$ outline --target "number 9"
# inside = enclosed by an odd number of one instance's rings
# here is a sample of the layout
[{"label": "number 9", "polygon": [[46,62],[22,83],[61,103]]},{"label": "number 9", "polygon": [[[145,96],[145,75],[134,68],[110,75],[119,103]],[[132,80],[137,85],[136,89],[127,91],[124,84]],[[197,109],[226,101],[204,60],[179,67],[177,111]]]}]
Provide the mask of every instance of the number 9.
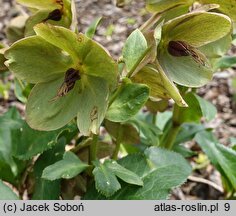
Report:
[{"label": "number 9", "polygon": [[229,203],[225,203],[224,205],[225,211],[229,211],[230,209],[230,204]]}]

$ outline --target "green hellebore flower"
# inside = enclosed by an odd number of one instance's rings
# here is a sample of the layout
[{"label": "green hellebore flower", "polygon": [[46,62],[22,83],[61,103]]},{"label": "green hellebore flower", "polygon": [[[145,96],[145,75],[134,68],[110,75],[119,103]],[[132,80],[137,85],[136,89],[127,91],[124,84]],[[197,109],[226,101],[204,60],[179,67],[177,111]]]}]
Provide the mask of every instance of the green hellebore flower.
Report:
[{"label": "green hellebore flower", "polygon": [[68,0],[46,0],[48,1],[42,0],[17,0],[17,2],[29,8],[33,8],[32,12],[33,14],[27,19],[24,30],[24,33],[26,37],[30,36],[35,35],[33,28],[36,24],[43,22],[45,22],[49,23],[53,25],[62,26],[68,28],[72,27],[73,30],[77,22],[76,18],[75,11],[74,1]]},{"label": "green hellebore flower", "polygon": [[19,78],[31,83],[36,84],[32,90],[26,106],[26,119],[29,125],[34,129],[47,131],[61,128],[77,116],[77,123],[81,134],[88,135],[91,133],[97,133],[100,125],[104,118],[108,104],[109,92],[114,89],[117,83],[117,65],[104,49],[98,44],[82,34],[77,35],[64,27],[58,27],[42,23],[37,25],[34,29],[37,35],[23,39],[15,43],[6,51],[5,56],[8,59],[6,63],[11,71]]},{"label": "green hellebore flower", "polygon": [[[192,13],[186,14],[171,20],[164,24],[162,30],[162,39],[158,47],[158,52],[157,57],[168,78],[172,81],[178,84],[189,87],[199,87],[205,84],[211,80],[213,73],[212,65],[206,57],[203,47],[208,45],[207,49],[211,49],[214,51],[212,47],[218,47],[222,45],[222,43],[216,44],[215,42],[229,35],[232,29],[232,24],[230,18],[222,14],[206,12],[194,12]],[[230,44],[230,40],[224,40],[229,44]]]},{"label": "green hellebore flower", "polygon": [[[140,30],[136,30],[130,34],[127,40],[123,49],[123,56],[128,72],[132,71],[132,68],[135,67],[142,57],[144,58],[138,66],[132,74],[131,80],[136,83],[145,84],[150,88],[150,99],[156,101],[163,99],[169,100],[171,98],[180,106],[186,107],[187,105],[183,99],[177,88],[172,81],[169,80],[164,71],[160,68],[158,68],[154,65],[147,65],[147,63],[155,61],[157,48],[157,45],[161,38],[161,31],[162,25],[160,25],[156,28],[154,36],[152,32],[144,36]],[[147,55],[147,51],[149,52]]]}]

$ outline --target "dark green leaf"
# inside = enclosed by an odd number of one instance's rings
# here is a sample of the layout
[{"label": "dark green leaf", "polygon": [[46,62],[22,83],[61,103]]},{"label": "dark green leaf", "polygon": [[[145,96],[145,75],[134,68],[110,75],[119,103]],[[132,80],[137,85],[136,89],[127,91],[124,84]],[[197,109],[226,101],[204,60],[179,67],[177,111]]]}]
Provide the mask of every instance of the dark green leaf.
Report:
[{"label": "dark green leaf", "polygon": [[2,116],[0,118],[0,138],[1,136],[0,143],[0,161],[5,164],[8,164],[11,168],[12,173],[17,176],[18,170],[17,165],[14,159],[13,158],[14,151],[14,147],[17,143],[12,143],[12,138],[11,131],[14,129],[19,130],[22,125],[22,121],[20,119],[19,114],[15,108],[12,108]]},{"label": "dark green leaf", "polygon": [[62,178],[69,179],[74,177],[79,174],[83,171],[89,166],[81,161],[75,154],[69,151],[65,153],[63,157],[63,160],[57,162],[45,168],[42,175],[42,178],[53,181],[54,180]]},{"label": "dark green leaf", "polygon": [[172,149],[174,151],[180,154],[184,157],[186,158],[194,156],[198,155],[197,154],[197,152],[192,151],[188,148],[180,144],[181,145],[174,145]]},{"label": "dark green leaf", "polygon": [[114,173],[110,171],[110,169],[104,164],[102,164],[98,162],[94,163],[95,167],[93,171],[93,175],[94,174],[96,188],[99,192],[107,197],[109,197],[112,195],[121,188],[121,186],[116,177]]},{"label": "dark green leaf", "polygon": [[234,67],[236,66],[236,56],[226,56],[222,57],[219,61],[217,61],[215,68],[218,69],[224,69]]},{"label": "dark green leaf", "polygon": [[194,95],[198,101],[202,112],[203,118],[204,116],[207,121],[210,121],[215,118],[216,114],[217,114],[217,110],[215,106],[211,103],[195,94]]},{"label": "dark green leaf", "polygon": [[201,131],[205,130],[205,128],[204,126],[200,124],[190,123],[185,123],[181,125],[181,128],[177,136],[175,141],[175,145],[176,145],[187,142],[188,141],[192,140],[197,133]]},{"label": "dark green leaf", "polygon": [[235,190],[236,188],[236,168],[235,170],[236,162],[236,152],[230,148],[226,147],[218,142],[211,132],[204,131],[199,133],[195,136],[195,139],[212,163],[221,174],[222,175],[229,180],[234,188]]},{"label": "dark green leaf", "polygon": [[193,93],[187,93],[184,98],[188,105],[188,107],[184,108],[180,107],[179,110],[180,108],[181,115],[179,116],[181,123],[190,122],[200,122],[201,116],[202,118],[202,113],[200,105],[197,99]]},{"label": "dark green leaf", "polygon": [[141,186],[143,186],[143,182],[139,176],[127,169],[117,163],[116,161],[106,160],[104,164],[110,169],[112,173],[114,173],[117,177],[130,184]]},{"label": "dark green leaf", "polygon": [[[118,200],[122,199],[129,200],[135,199],[144,200],[153,200],[166,199],[168,196],[171,189],[180,185],[185,181],[191,172],[191,168],[182,156],[178,154],[161,148],[151,147],[145,151],[145,155],[138,154],[130,155],[124,158],[119,161],[120,165],[137,174],[144,181],[144,186],[142,187],[126,184],[122,184],[122,188],[111,197],[108,198]],[[106,199],[103,196],[95,191],[91,186],[84,199]]]},{"label": "dark green leaf", "polygon": [[12,132],[12,143],[14,143],[14,156],[22,160],[27,160],[38,154],[40,154],[45,151],[51,148],[56,143],[59,136],[63,131],[64,130],[66,130],[66,126],[64,129],[50,132],[38,131],[31,129],[26,122],[22,122],[22,125],[20,129],[14,130]]},{"label": "dark green leaf", "polygon": [[37,160],[34,166],[34,175],[36,179],[35,187],[33,197],[33,199],[38,200],[52,200],[59,199],[60,191],[60,180],[51,181],[47,180],[41,178],[43,170],[48,166],[62,159],[64,151],[65,151],[66,139],[64,138],[60,138],[55,146],[51,149],[43,153]]},{"label": "dark green leaf", "polygon": [[148,145],[152,145],[154,146],[158,144],[158,138],[161,133],[162,135],[162,131],[156,126],[144,120],[136,118],[134,118],[128,121],[128,123],[130,123],[136,127],[137,128],[141,138],[141,143]]}]

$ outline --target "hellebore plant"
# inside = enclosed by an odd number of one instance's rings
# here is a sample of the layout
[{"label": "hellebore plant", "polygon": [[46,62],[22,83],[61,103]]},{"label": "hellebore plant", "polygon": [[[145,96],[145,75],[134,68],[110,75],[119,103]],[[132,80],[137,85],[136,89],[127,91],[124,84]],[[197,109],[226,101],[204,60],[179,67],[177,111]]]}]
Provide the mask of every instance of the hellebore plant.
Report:
[{"label": "hellebore plant", "polygon": [[[18,78],[26,80],[27,82],[36,84],[33,89],[29,97],[26,109],[26,117],[27,121],[32,128],[39,130],[54,130],[62,127],[68,123],[76,116],[78,120],[78,127],[82,135],[88,135],[92,132],[97,134],[101,123],[105,116],[108,104],[109,92],[113,90],[117,82],[117,65],[102,47],[81,33],[77,35],[66,28],[53,26],[49,24],[37,24],[34,29],[37,35],[23,39],[15,43],[11,47],[6,53],[7,62],[9,69],[15,73]],[[68,75],[68,71],[73,73]]]},{"label": "hellebore plant", "polygon": [[[139,28],[133,31],[126,40],[120,57],[116,62],[103,47],[92,39],[101,18],[95,19],[85,33],[78,33],[74,1],[66,0],[17,0],[29,9],[30,15],[24,18],[21,26],[8,26],[8,34],[14,43],[9,47],[0,46],[0,71],[12,71],[15,76],[15,95],[21,102],[26,103],[26,123],[13,108],[0,117],[0,135],[5,137],[6,144],[0,138],[0,179],[9,182],[17,188],[21,197],[26,189],[30,199],[73,199],[77,194],[84,199],[167,199],[172,189],[183,184],[191,173],[192,168],[185,158],[194,157],[198,154],[182,144],[194,139],[199,145],[212,163],[221,174],[226,198],[232,198],[236,190],[236,173],[234,167],[236,160],[236,154],[233,149],[220,145],[213,135],[211,129],[201,124],[202,120],[207,122],[213,120],[217,112],[213,105],[196,94],[196,88],[204,85],[210,81],[232,42],[233,24],[236,20],[236,5],[233,1],[203,0],[146,0],[146,9],[154,14]],[[116,4],[121,7],[129,1],[119,0]],[[0,189],[9,190],[0,180]],[[169,111],[173,104],[173,111]],[[192,169],[198,169],[197,165]]]}]

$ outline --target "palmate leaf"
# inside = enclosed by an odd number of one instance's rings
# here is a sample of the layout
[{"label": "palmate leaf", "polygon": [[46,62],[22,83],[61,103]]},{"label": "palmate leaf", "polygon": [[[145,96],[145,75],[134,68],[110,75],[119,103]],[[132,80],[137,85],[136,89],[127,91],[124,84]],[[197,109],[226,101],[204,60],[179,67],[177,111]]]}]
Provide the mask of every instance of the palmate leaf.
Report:
[{"label": "palmate leaf", "polygon": [[[186,180],[188,176],[191,172],[191,168],[182,156],[176,153],[163,149],[155,147],[151,147],[145,151],[145,155],[140,154],[136,154],[130,155],[118,161],[120,165],[131,171],[135,173],[142,179],[143,183],[143,187],[140,187],[123,183],[121,189],[117,191],[114,195],[108,198],[109,199],[118,200],[122,199],[129,200],[155,200],[166,199],[171,189],[180,185]],[[107,199],[96,191],[95,187],[90,187],[84,198],[85,199]]]},{"label": "palmate leaf", "polygon": [[224,69],[234,67],[236,66],[236,57],[234,56],[225,56],[218,60],[215,67],[217,69]]},{"label": "palmate leaf", "polygon": [[107,197],[111,196],[117,191],[122,187],[117,179],[117,177],[130,184],[141,186],[143,185],[143,183],[139,176],[127,169],[118,164],[116,161],[108,160],[107,160],[102,164],[97,161],[94,162],[95,168],[93,172],[95,179],[96,189],[100,192]]},{"label": "palmate leaf", "polygon": [[197,100],[198,100],[202,113],[203,117],[208,121],[210,121],[215,118],[216,114],[217,114],[217,110],[215,106],[213,104],[206,100],[195,94],[194,95]]},{"label": "palmate leaf", "polygon": [[108,160],[104,162],[107,166],[109,170],[110,169],[112,173],[114,173],[117,177],[121,179],[125,182],[129,184],[137,185],[139,186],[143,186],[143,182],[139,176],[125,168],[119,164],[115,161]]},{"label": "palmate leaf", "polygon": [[96,166],[94,170],[93,171],[94,178],[95,180],[96,189],[105,196],[108,197],[109,197],[112,195],[121,188],[121,186],[115,175],[103,164],[96,163],[95,166]]}]

